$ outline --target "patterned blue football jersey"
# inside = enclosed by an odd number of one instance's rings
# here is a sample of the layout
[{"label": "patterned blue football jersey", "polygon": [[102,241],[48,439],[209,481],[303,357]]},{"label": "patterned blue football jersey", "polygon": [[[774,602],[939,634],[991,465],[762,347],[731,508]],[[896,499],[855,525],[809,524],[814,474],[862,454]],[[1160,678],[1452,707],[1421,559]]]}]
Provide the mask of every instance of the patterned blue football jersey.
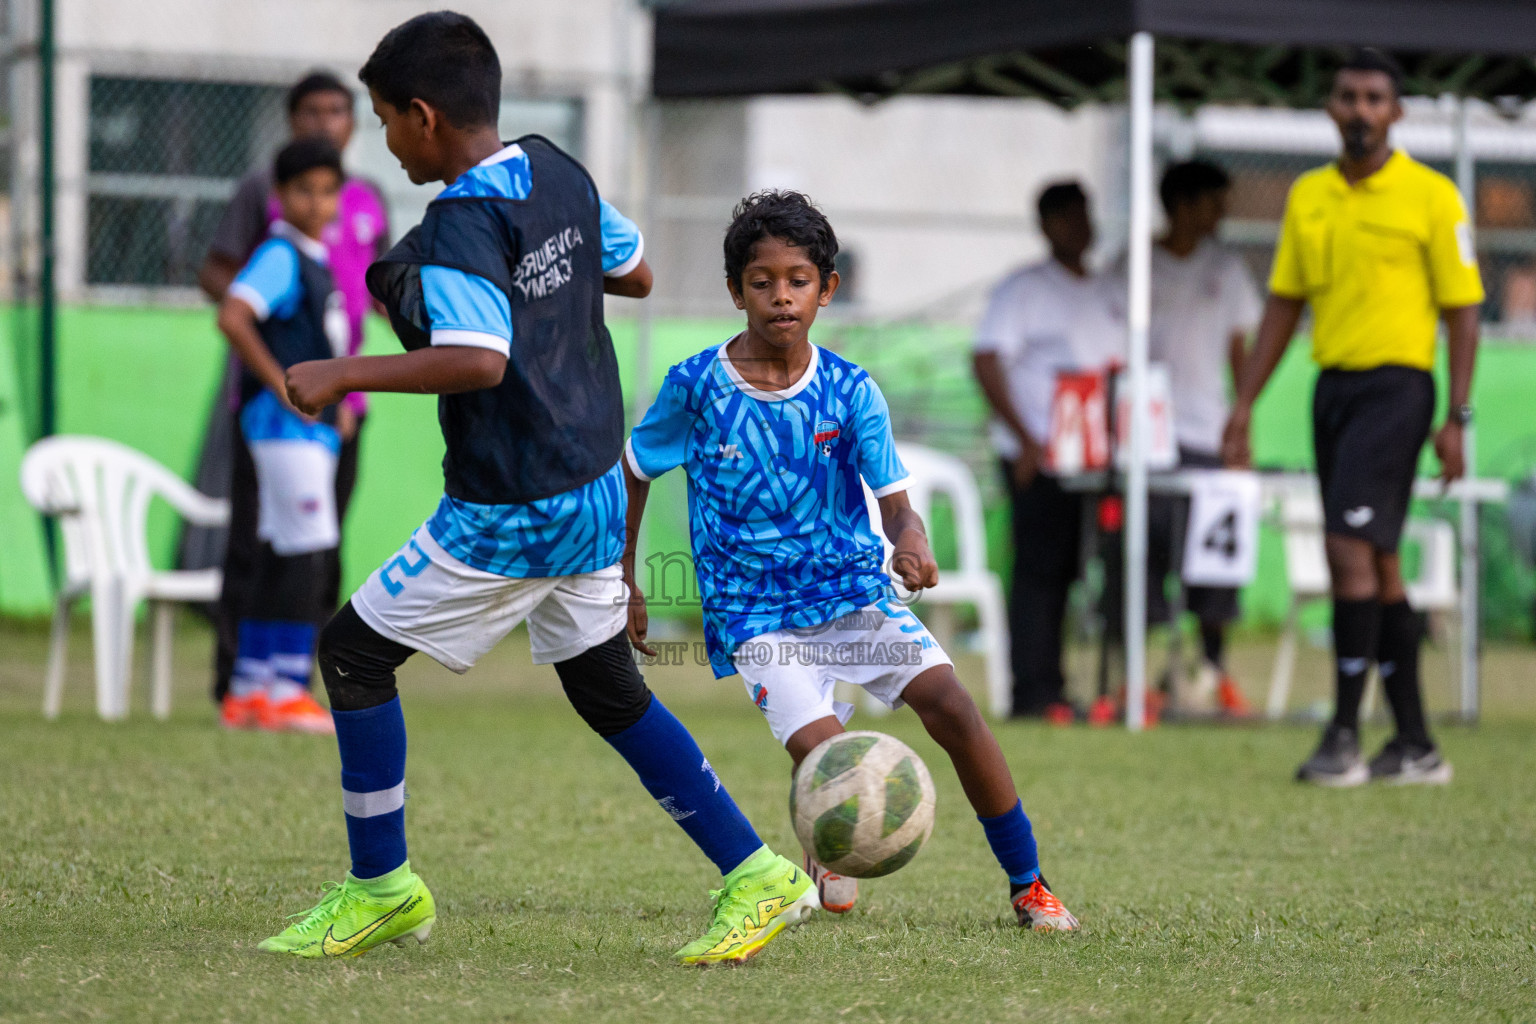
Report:
[{"label": "patterned blue football jersey", "polygon": [[618,563],[623,553],[627,499],[621,468],[617,462],[607,473],[586,485],[552,497],[522,504],[477,504],[444,495],[426,527],[434,540],[458,560],[480,570],[514,578],[554,577],[596,571]]},{"label": "patterned blue football jersey", "polygon": [[735,674],[731,655],[742,642],[775,629],[815,627],[875,602],[891,585],[882,567],[883,547],[868,516],[860,478],[880,497],[908,488],[908,474],[897,455],[886,400],[866,371],[833,353],[816,347],[804,376],[786,391],[760,391],[744,381],[723,347],[711,348],[671,368],[656,400],[629,439],[625,455],[634,474],[648,480],[680,465],[686,468],[693,554],[703,606],[706,643],[716,677]]},{"label": "patterned blue football jersey", "polygon": [[[473,568],[515,578],[549,577],[595,571],[617,563],[622,555],[627,501],[621,468],[617,463],[603,476],[569,492],[522,504],[477,504],[444,495],[426,527],[446,552]],[[519,341],[512,336],[509,300],[490,281],[459,269],[427,265],[422,270],[423,297],[434,323],[431,344],[482,347],[506,353]],[[463,174],[441,194],[445,197],[494,197],[537,201],[529,158],[514,143]],[[643,255],[643,239],[637,227],[605,201],[599,200],[603,272],[607,276],[624,276],[638,265]]]}]

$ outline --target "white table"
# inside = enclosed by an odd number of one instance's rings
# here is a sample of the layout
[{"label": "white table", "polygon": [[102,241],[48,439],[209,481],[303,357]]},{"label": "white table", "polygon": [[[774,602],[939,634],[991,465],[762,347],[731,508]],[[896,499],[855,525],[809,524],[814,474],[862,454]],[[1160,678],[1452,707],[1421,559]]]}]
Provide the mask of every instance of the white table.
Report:
[{"label": "white table", "polygon": [[[1478,511],[1481,504],[1502,504],[1508,501],[1509,486],[1506,480],[1491,478],[1466,478],[1447,485],[1437,478],[1417,478],[1412,495],[1417,499],[1456,501],[1461,508],[1457,528],[1460,555],[1461,671],[1460,715],[1465,722],[1476,722],[1480,712],[1480,544]],[[1314,474],[1290,471],[1259,473],[1266,508],[1283,496],[1300,493],[1318,495],[1318,482]],[[1059,478],[1064,490],[1087,494],[1102,494],[1120,490],[1121,475],[1096,471]],[[1149,473],[1148,488],[1152,494],[1189,495],[1197,469]]]}]

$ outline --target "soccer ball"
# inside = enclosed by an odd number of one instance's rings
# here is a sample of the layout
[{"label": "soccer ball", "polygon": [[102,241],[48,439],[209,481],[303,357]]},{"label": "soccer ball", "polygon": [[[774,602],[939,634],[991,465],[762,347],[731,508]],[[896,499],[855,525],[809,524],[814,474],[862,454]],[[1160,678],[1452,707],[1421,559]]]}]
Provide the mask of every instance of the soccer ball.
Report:
[{"label": "soccer ball", "polygon": [[791,819],[803,848],[833,873],[865,879],[890,874],[914,859],[933,829],[935,793],[930,774],[917,754],[903,742],[877,731],[844,732],[821,743],[806,756],[795,773],[790,798]]}]

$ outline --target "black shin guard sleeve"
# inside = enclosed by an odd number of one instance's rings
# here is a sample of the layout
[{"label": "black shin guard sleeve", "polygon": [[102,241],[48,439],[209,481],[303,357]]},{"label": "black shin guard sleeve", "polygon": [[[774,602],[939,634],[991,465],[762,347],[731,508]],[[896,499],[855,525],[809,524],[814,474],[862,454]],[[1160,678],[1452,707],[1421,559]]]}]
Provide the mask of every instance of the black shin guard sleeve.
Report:
[{"label": "black shin guard sleeve", "polygon": [[652,696],[635,663],[625,631],[621,631],[607,641],[554,665],[570,703],[593,730],[606,739],[636,724],[649,708]]},{"label": "black shin guard sleeve", "polygon": [[1431,746],[1422,701],[1419,672],[1419,655],[1424,630],[1422,617],[1403,600],[1382,606],[1377,649],[1377,660],[1384,693],[1392,711],[1399,737],[1420,746]]},{"label": "black shin guard sleeve", "polygon": [[320,632],[317,660],[332,708],[339,711],[362,710],[387,703],[397,695],[395,670],[414,653],[413,649],[381,635],[360,619],[349,600],[333,617]]},{"label": "black shin guard sleeve", "polygon": [[1336,598],[1333,602],[1333,630],[1336,665],[1336,704],[1334,725],[1358,731],[1359,709],[1370,666],[1376,654],[1381,605],[1377,600],[1346,600]]}]

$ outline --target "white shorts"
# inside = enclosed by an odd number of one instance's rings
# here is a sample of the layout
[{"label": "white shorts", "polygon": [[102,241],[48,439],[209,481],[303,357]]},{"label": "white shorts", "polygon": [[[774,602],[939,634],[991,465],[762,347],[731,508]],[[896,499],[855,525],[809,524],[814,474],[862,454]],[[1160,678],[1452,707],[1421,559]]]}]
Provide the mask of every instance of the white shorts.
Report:
[{"label": "white shorts", "polygon": [[834,686],[838,681],[858,686],[890,708],[902,706],[901,695],[908,684],[927,669],[953,663],[918,618],[901,603],[890,597],[814,629],[781,629],[752,638],[738,646],[732,657],[750,698],[764,714],[775,738],[782,744],[805,725],[832,715],[846,722],[853,708],[834,700]]},{"label": "white shorts", "polygon": [[626,628],[628,595],[619,565],[576,575],[535,578],[509,578],[470,567],[445,552],[422,525],[398,553],[376,570],[350,599],[360,619],[382,635],[424,653],[455,672],[463,673],[520,623],[527,619],[534,663],[543,664],[566,660],[611,638]]},{"label": "white shorts", "polygon": [[294,439],[255,440],[248,443],[256,471],[258,499],[257,538],[269,543],[278,555],[297,555],[338,547],[339,528],[335,497],[336,453],[330,446],[317,441]]}]

